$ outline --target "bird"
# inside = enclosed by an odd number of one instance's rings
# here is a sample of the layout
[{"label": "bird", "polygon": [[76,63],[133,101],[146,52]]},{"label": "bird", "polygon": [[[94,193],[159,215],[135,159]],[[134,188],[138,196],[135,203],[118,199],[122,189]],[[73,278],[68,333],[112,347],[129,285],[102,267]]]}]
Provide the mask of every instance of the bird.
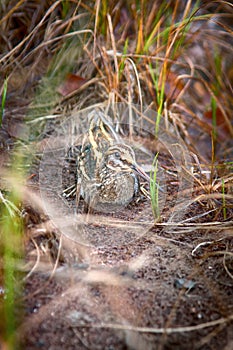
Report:
[{"label": "bird", "polygon": [[77,169],[76,200],[77,206],[81,196],[90,208],[109,212],[117,210],[129,204],[140,193],[140,177],[150,183],[150,178],[136,162],[135,153],[132,147],[121,141],[113,126],[107,117],[101,112],[99,112],[91,118],[87,133],[85,134],[81,145],[75,145],[72,150],[75,155]]},{"label": "bird", "polygon": [[121,143],[112,145],[101,155],[98,166],[92,164],[93,160],[90,149],[86,150],[83,155],[79,158],[80,164],[78,171],[78,181],[79,190],[78,195],[81,195],[84,199],[92,208],[109,211],[115,210],[127,205],[139,194],[140,186],[139,176],[150,182],[150,178],[136,162],[135,158],[135,154],[133,150],[130,146]]}]

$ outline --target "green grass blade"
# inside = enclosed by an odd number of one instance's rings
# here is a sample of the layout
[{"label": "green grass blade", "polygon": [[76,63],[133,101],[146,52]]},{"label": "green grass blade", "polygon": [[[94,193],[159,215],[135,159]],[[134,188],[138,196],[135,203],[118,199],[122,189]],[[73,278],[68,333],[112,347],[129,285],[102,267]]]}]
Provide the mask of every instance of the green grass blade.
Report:
[{"label": "green grass blade", "polygon": [[150,177],[150,189],[151,199],[152,211],[155,218],[156,219],[158,219],[160,216],[159,201],[159,187],[157,183],[158,164],[158,153],[157,153],[153,161],[153,165],[154,170],[151,170]]},{"label": "green grass blade", "polygon": [[4,115],[6,101],[7,91],[8,82],[8,78],[7,77],[4,81],[3,90],[1,102],[0,120],[0,127],[2,126],[2,122]]}]

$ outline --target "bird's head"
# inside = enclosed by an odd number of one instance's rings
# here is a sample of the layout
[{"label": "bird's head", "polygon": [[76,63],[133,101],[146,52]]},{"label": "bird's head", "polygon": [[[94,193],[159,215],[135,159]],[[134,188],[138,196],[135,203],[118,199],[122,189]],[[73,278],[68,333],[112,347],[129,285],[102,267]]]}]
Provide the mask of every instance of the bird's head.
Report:
[{"label": "bird's head", "polygon": [[121,173],[130,172],[134,172],[136,173],[143,178],[148,181],[150,181],[150,178],[144,171],[136,162],[135,158],[135,154],[133,150],[130,146],[123,144],[116,144],[110,147],[109,147],[104,156],[104,160],[107,167],[108,168],[115,172],[123,172]]}]

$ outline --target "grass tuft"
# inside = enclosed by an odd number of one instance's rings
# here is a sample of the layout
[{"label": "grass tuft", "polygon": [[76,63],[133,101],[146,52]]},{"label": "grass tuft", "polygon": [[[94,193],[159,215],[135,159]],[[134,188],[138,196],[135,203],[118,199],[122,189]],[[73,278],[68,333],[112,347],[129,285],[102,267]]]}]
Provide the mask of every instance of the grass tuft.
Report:
[{"label": "grass tuft", "polygon": [[5,294],[2,307],[1,326],[3,330],[3,336],[7,345],[9,350],[13,350],[17,349],[16,332],[21,317],[16,314],[16,310],[20,308],[19,298],[22,286],[21,279],[17,266],[19,259],[22,259],[23,250],[22,246],[23,234],[23,221],[20,209],[19,211],[20,200],[16,192],[12,191],[9,195],[4,195],[0,192],[1,215],[0,230],[1,234],[0,243],[3,259],[3,276],[4,294]]}]

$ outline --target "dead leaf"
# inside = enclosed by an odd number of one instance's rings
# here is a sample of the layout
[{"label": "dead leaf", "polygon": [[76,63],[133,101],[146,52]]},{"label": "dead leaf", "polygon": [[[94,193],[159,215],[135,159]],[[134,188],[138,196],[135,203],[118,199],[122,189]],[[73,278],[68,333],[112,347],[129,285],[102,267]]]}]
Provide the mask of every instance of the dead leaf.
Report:
[{"label": "dead leaf", "polygon": [[180,94],[184,87],[184,83],[180,80],[178,75],[177,75],[173,72],[169,71],[169,72],[166,78],[165,89],[165,93],[167,97],[167,101],[168,100],[174,101],[178,96]]},{"label": "dead leaf", "polygon": [[66,77],[64,82],[59,86],[57,90],[62,96],[66,96],[73,92],[74,91],[78,90],[79,88],[87,82],[87,79],[85,79],[77,75],[69,73]]},{"label": "dead leaf", "polygon": [[[227,124],[224,116],[220,108],[218,106],[216,109],[216,124],[218,137],[220,141],[230,137],[230,131]],[[211,132],[213,130],[213,126],[212,122],[213,118],[213,112],[211,108],[204,113],[204,117],[206,122],[210,127]]]}]

